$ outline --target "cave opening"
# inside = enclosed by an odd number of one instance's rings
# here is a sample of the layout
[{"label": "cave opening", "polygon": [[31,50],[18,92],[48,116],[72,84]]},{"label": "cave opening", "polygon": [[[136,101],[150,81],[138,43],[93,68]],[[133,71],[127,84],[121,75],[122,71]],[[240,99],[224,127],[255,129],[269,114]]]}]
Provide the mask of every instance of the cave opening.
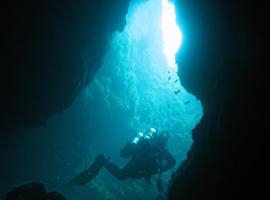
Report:
[{"label": "cave opening", "polygon": [[[109,142],[101,146],[102,140],[96,142],[101,150],[106,151],[113,156],[115,161],[122,162],[119,160],[119,148],[138,133],[152,127],[162,130],[168,130],[170,134],[168,147],[177,160],[177,164],[173,170],[165,174],[165,178],[168,182],[171,172],[186,158],[186,154],[190,148],[192,143],[192,130],[199,122],[203,114],[202,106],[199,100],[191,94],[187,92],[182,85],[177,73],[178,69],[175,59],[175,55],[178,51],[181,45],[182,39],[182,34],[176,22],[173,2],[165,0],[153,0],[147,1],[131,0],[128,12],[126,16],[126,26],[122,32],[115,32],[112,36],[107,48],[107,52],[103,59],[103,64],[88,87],[84,90],[84,101],[89,110],[96,110],[99,115],[94,117],[100,118],[106,126],[105,130],[100,130]],[[103,184],[110,188],[112,184],[117,185],[129,196],[136,196],[137,189],[127,192],[127,187],[133,187],[135,183],[115,183],[115,179],[110,176],[107,172],[103,172]],[[141,191],[142,198],[150,198],[149,196],[154,195],[156,191],[154,187],[145,193],[143,183],[137,184]],[[113,131],[112,133],[108,127],[112,127]],[[179,69],[181,72],[181,65]]]}]

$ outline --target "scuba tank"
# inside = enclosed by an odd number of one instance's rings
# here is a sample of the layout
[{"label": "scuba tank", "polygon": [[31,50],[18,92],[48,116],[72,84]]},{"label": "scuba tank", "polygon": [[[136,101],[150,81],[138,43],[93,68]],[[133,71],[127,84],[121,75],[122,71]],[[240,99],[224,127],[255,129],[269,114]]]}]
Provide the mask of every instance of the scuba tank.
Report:
[{"label": "scuba tank", "polygon": [[140,141],[144,139],[149,140],[150,140],[154,137],[157,132],[156,129],[152,128],[149,128],[151,129],[145,131],[144,133],[140,132],[138,133],[132,141],[132,143],[136,144],[140,142]]},{"label": "scuba tank", "polygon": [[136,136],[134,137],[132,141],[127,143],[120,151],[120,156],[124,158],[127,158],[133,156],[134,154],[138,149],[138,143],[139,143],[144,140],[149,140],[153,139],[153,138],[157,131],[153,128],[150,128],[150,129],[144,132],[138,132]]},{"label": "scuba tank", "polygon": [[134,139],[132,141],[133,144],[138,144],[138,142],[142,140],[143,137],[144,139],[144,134],[141,132],[139,132],[136,136],[135,138],[134,136]]}]

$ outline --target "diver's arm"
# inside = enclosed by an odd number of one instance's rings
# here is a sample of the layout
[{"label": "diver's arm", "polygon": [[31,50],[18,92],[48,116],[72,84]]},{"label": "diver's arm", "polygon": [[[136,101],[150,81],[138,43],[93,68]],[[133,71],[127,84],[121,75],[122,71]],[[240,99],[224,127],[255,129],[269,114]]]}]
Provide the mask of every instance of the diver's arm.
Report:
[{"label": "diver's arm", "polygon": [[168,170],[172,168],[176,163],[176,161],[174,157],[173,157],[171,153],[164,149],[162,152],[162,156],[163,158],[166,162],[166,164],[162,167],[161,171],[163,172]]}]

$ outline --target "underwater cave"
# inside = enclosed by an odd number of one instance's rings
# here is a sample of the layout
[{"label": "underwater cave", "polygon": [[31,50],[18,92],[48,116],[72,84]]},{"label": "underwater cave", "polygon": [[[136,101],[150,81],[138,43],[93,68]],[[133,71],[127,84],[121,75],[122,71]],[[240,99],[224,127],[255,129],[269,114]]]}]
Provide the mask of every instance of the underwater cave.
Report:
[{"label": "underwater cave", "polygon": [[[266,85],[261,80],[267,80],[265,70],[257,66],[264,66],[264,55],[260,48],[264,43],[262,35],[257,34],[256,30],[261,30],[261,15],[256,15],[257,7],[247,2],[237,1],[194,2],[177,0],[125,0],[67,1],[57,1],[49,0],[42,2],[8,2],[1,12],[4,16],[0,19],[4,31],[0,41],[4,50],[1,58],[0,91],[0,137],[0,199],[15,200],[21,199],[24,194],[26,200],[49,200],[54,199],[85,200],[90,198],[95,200],[180,199],[234,199],[236,193],[241,196],[252,193],[264,196],[258,177],[264,178],[267,167],[262,165],[267,157],[263,155],[267,141],[262,138],[269,120],[265,102]],[[130,144],[129,154],[138,143],[146,146],[155,143],[161,146],[147,149],[154,152],[149,159],[149,154],[141,154],[144,161],[149,161],[139,173],[154,173],[146,176],[135,174],[132,178],[122,176],[114,165],[125,168],[132,161],[122,151]],[[171,164],[167,169],[161,168],[153,172],[151,167],[163,166],[163,161],[157,159],[157,152],[162,152]],[[69,185],[81,173],[87,175],[89,180]],[[111,174],[118,174],[118,179]],[[259,128],[265,130],[259,133]]]}]

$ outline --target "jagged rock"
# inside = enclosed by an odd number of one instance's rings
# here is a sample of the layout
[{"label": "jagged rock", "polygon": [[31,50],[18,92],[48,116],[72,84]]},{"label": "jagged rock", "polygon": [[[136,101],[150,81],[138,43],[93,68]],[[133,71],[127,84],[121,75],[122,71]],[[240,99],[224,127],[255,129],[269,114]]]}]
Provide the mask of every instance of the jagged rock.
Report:
[{"label": "jagged rock", "polygon": [[6,195],[6,200],[66,200],[68,199],[61,194],[57,192],[47,192],[46,188],[45,187],[42,183],[34,182],[29,183],[23,184],[14,188],[9,192]]},{"label": "jagged rock", "polygon": [[107,42],[113,32],[124,28],[125,22],[125,16],[127,12],[129,0],[107,0],[85,1],[84,0],[74,1],[70,0],[66,1],[61,0],[59,1],[50,0],[46,1],[27,1],[18,1],[6,2],[1,7],[1,50],[0,97],[0,130],[4,128],[7,129],[16,127],[19,125],[26,125],[30,126],[43,124],[50,116],[69,107],[82,88],[89,83],[100,66],[106,48]]}]

